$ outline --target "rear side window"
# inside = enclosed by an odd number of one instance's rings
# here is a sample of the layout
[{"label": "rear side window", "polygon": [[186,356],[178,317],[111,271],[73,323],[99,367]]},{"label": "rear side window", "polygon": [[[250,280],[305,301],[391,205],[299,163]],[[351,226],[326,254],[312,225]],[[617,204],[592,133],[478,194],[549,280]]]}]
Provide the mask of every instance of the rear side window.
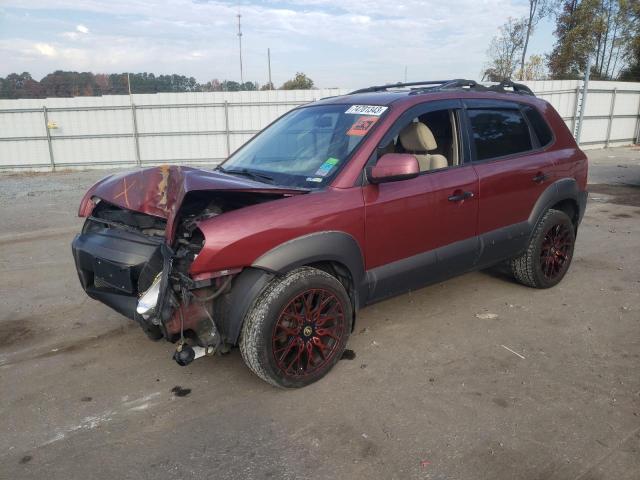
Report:
[{"label": "rear side window", "polygon": [[553,136],[552,132],[546,121],[537,109],[526,105],[523,109],[527,118],[537,137],[540,147],[544,147],[551,143]]},{"label": "rear side window", "polygon": [[523,116],[519,110],[504,109],[471,109],[467,110],[471,125],[472,132],[476,150],[476,160],[485,160],[528,151],[532,149],[532,145],[529,128]]}]

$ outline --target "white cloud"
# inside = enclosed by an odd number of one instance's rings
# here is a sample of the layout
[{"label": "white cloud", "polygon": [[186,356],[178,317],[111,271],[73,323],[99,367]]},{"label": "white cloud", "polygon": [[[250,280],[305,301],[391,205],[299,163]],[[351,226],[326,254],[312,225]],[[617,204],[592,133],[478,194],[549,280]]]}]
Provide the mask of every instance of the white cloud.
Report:
[{"label": "white cloud", "polygon": [[[271,48],[274,83],[278,84],[303,70],[321,86],[353,87],[402,80],[407,65],[410,81],[434,78],[477,77],[484,62],[489,41],[508,16],[521,16],[525,4],[516,0],[450,0],[444,4],[439,0],[406,0],[390,6],[388,0],[280,0],[241,5],[243,32],[243,54],[245,78],[265,83],[267,74],[266,49]],[[0,39],[6,40],[0,54],[3,59],[0,75],[29,68],[34,76],[43,75],[54,69],[92,70],[97,72],[144,71],[159,73],[181,73],[205,81],[215,78],[236,80],[239,76],[237,30],[237,4],[214,0],[206,2],[186,0],[39,0],[3,0],[4,6],[31,12],[31,17],[39,16],[39,25],[24,17],[24,33],[8,38],[0,32]],[[59,20],[50,20],[52,35],[45,34],[40,27],[52,7],[61,17],[67,10],[75,18],[93,17],[108,27],[90,31],[85,25],[69,22],[62,33]],[[52,61],[29,64],[31,57],[20,54],[17,45],[25,42],[47,46],[37,51]]]},{"label": "white cloud", "polygon": [[57,52],[55,48],[49,44],[45,43],[36,43],[34,46],[35,50],[45,57],[55,57],[57,56]]}]

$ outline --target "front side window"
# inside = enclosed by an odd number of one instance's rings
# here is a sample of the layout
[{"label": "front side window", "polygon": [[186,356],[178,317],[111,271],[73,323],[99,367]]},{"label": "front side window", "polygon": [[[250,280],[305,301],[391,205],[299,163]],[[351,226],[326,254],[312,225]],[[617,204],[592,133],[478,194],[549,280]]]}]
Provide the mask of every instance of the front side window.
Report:
[{"label": "front side window", "polygon": [[485,160],[525,152],[533,149],[528,125],[519,110],[505,109],[467,109],[476,150],[476,160]]},{"label": "front side window", "polygon": [[277,121],[230,157],[218,168],[226,173],[251,177],[256,180],[283,186],[306,188],[318,188],[328,184],[349,159],[353,152],[383,115],[388,108],[381,106],[349,105],[326,105],[305,107],[294,110]]},{"label": "front side window", "polygon": [[389,142],[379,145],[377,152],[378,158],[387,153],[409,153],[414,155],[418,161],[421,172],[442,169],[460,165],[460,148],[456,109],[443,109],[428,112],[395,126],[395,135]]}]

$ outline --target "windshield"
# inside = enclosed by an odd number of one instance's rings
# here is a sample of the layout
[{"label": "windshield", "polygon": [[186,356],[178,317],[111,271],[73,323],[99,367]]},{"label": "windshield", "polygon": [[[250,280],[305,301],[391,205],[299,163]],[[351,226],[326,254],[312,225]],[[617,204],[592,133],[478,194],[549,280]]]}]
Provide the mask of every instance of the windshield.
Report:
[{"label": "windshield", "polygon": [[318,188],[328,184],[346,162],[356,147],[388,108],[383,106],[345,105],[324,105],[304,107],[292,111],[274,123],[229,158],[219,169],[227,173],[246,176],[258,181],[291,187]]}]

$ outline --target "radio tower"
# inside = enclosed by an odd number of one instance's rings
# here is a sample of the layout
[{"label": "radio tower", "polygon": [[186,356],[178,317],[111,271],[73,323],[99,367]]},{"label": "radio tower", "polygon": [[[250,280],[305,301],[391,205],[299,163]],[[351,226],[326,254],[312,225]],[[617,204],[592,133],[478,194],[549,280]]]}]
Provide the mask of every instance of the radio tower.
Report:
[{"label": "radio tower", "polygon": [[243,72],[242,51],[242,42],[241,21],[241,15],[237,13],[238,23],[238,31],[237,35],[239,40],[239,49],[240,71],[240,81],[241,85],[244,84],[243,77]]}]

